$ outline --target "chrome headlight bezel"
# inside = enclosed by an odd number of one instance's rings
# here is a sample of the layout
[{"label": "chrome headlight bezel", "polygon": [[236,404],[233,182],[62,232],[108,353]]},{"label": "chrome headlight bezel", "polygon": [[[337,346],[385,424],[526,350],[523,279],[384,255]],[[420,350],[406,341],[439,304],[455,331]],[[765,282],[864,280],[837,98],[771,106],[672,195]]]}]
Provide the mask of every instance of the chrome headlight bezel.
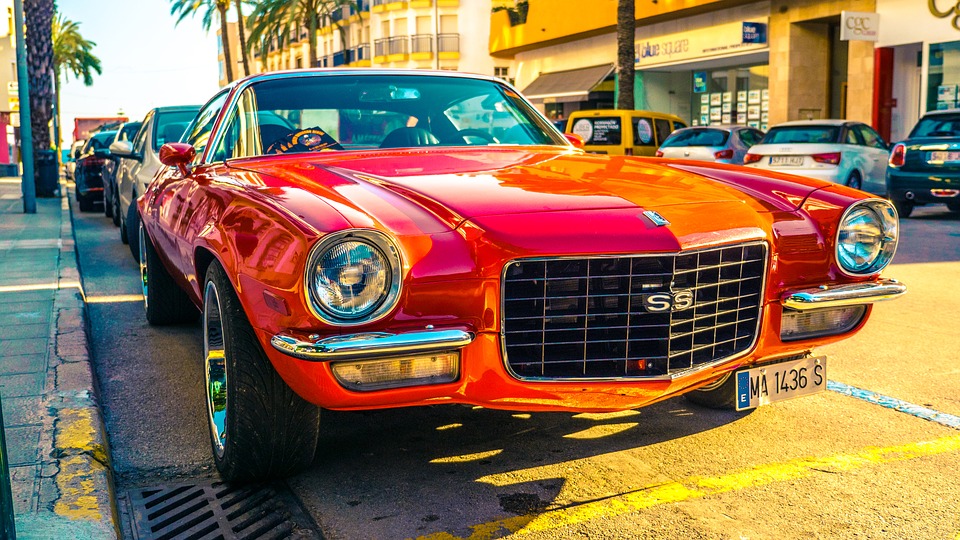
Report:
[{"label": "chrome headlight bezel", "polygon": [[[896,251],[899,238],[899,218],[893,205],[886,199],[872,198],[858,201],[850,205],[844,212],[838,224],[835,240],[835,258],[837,266],[844,275],[851,277],[865,277],[879,274],[891,261]],[[850,245],[843,238],[847,230],[847,221],[852,215],[861,210],[866,210],[876,224],[881,233],[879,251],[869,264],[859,267],[845,264],[845,258],[842,250],[845,245]]]},{"label": "chrome headlight bezel", "polygon": [[[308,255],[303,280],[305,298],[307,307],[314,316],[325,323],[336,326],[345,327],[362,325],[377,321],[387,315],[395,306],[399,299],[403,281],[403,266],[400,249],[395,241],[385,234],[375,230],[359,229],[351,229],[328,234],[313,246]],[[314,286],[317,264],[330,250],[345,242],[360,242],[368,245],[386,261],[390,274],[380,294],[380,298],[372,308],[356,316],[345,316],[324,303]]]}]

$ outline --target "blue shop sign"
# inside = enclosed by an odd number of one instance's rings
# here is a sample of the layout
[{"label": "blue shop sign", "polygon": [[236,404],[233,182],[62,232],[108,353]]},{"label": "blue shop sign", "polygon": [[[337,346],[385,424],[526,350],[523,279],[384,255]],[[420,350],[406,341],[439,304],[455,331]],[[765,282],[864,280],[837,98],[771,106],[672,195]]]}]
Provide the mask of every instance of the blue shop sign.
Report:
[{"label": "blue shop sign", "polygon": [[767,42],[767,26],[765,23],[751,22],[744,22],[742,25],[742,43],[746,43],[759,44]]},{"label": "blue shop sign", "polygon": [[693,79],[694,93],[705,93],[707,90],[707,72],[693,72]]}]

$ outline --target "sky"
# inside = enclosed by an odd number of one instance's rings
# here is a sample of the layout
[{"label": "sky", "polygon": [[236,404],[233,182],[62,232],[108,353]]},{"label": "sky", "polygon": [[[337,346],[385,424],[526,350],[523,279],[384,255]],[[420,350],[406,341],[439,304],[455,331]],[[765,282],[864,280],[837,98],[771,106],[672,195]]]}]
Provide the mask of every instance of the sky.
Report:
[{"label": "sky", "polygon": [[73,117],[94,116],[116,116],[120,110],[132,120],[141,120],[150,109],[160,106],[193,104],[202,105],[218,90],[218,74],[216,25],[208,33],[202,29],[200,16],[186,19],[175,27],[176,19],[170,14],[171,0],[56,0],[58,11],[71,20],[80,24],[79,31],[87,39],[96,43],[93,53],[101,60],[103,75],[95,76],[93,85],[88,87],[70,75],[61,89],[61,122],[65,147],[72,143]]}]

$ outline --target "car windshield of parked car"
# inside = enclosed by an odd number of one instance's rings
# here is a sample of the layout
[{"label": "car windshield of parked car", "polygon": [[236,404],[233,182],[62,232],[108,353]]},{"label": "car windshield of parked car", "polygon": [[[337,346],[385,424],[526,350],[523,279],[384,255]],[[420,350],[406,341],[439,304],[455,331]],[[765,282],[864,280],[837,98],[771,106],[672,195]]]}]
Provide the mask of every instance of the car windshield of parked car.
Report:
[{"label": "car windshield of parked car", "polygon": [[116,131],[108,131],[94,134],[87,142],[84,147],[82,154],[92,153],[94,150],[107,149],[117,133]]},{"label": "car windshield of parked car", "polygon": [[663,144],[663,148],[672,147],[709,146],[721,146],[725,145],[729,136],[729,132],[725,130],[715,129],[688,129],[671,134]]},{"label": "car windshield of parked car", "polygon": [[319,75],[275,78],[255,82],[241,92],[228,114],[220,135],[214,135],[215,150],[208,162],[271,154],[439,146],[493,145],[564,145],[569,144],[542,117],[509,88],[494,81],[461,77],[421,75]]},{"label": "car windshield of parked car", "polygon": [[190,122],[193,120],[197,113],[196,111],[173,111],[159,113],[156,122],[156,126],[153,132],[153,147],[154,151],[158,151],[163,144],[180,141],[183,134]]},{"label": "car windshield of parked car", "polygon": [[837,143],[839,136],[840,126],[784,126],[771,128],[767,133],[762,140],[762,144],[820,143]]},{"label": "car windshield of parked car", "polygon": [[956,137],[960,136],[960,115],[935,115],[922,118],[913,129],[909,138],[924,137]]}]

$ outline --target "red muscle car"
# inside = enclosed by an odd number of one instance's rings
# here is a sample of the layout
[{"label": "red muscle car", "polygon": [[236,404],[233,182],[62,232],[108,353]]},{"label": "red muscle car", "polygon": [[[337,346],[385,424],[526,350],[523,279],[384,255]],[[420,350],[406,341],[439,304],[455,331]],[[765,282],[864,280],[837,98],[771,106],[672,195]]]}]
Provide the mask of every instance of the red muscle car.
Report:
[{"label": "red muscle car", "polygon": [[636,408],[682,394],[700,404],[744,409],[825,389],[827,359],[812,355],[812,348],[852,336],[866,322],[872,303],[904,293],[904,285],[879,276],[897,249],[898,217],[889,202],[831,183],[719,164],[586,154],[575,136],[564,137],[510,86],[494,78],[445,72],[366,70],[278,72],[246,78],[224,89],[200,110],[183,141],[161,147],[162,169],[137,203],[142,217],[139,246],[146,315],[152,325],[202,319],[209,426],[216,463],[223,479],[239,481],[287,475],[311,463],[317,442],[320,408],[350,410],[456,403],[523,411],[609,411]]}]

